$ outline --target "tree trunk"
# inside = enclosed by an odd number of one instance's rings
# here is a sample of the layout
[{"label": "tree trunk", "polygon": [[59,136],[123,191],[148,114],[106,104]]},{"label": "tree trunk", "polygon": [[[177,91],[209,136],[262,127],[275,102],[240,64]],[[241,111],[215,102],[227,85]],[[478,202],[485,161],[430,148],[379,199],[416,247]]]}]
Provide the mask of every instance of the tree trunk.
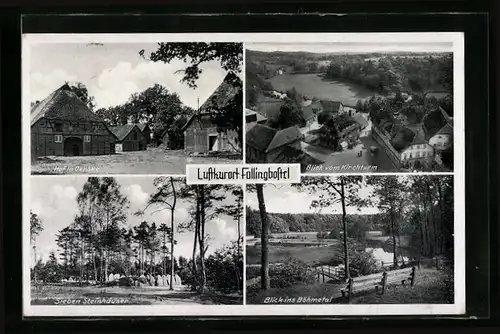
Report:
[{"label": "tree trunk", "polygon": [[206,216],[205,207],[205,190],[204,185],[200,185],[200,197],[201,201],[200,210],[200,220],[199,237],[200,255],[201,275],[202,281],[201,279],[201,284],[200,289],[203,294],[206,284],[206,275],[204,259],[205,251],[206,251],[205,246],[205,236],[204,232],[205,228],[205,214]]},{"label": "tree trunk", "polygon": [[174,227],[174,216],[176,204],[176,196],[177,198],[174,182],[172,176],[170,179],[172,191],[173,191],[173,202],[171,208],[171,256],[170,254],[171,260],[171,275],[170,286],[170,290],[173,290],[173,284],[175,273],[175,266],[174,249],[174,245],[175,241],[174,238],[175,234]]},{"label": "tree trunk", "polygon": [[34,274],[34,283],[36,287],[37,281],[37,258],[36,245],[33,246],[34,256],[34,261],[35,265],[33,270]]},{"label": "tree trunk", "polygon": [[395,230],[395,226],[394,221],[393,210],[391,206],[390,210],[391,226],[392,237],[393,245],[393,265],[396,266],[397,266],[397,251],[396,253],[397,248]]},{"label": "tree trunk", "polygon": [[341,193],[342,215],[343,232],[344,254],[345,276],[346,279],[349,279],[350,277],[349,258],[347,240],[347,229],[346,214],[344,186],[344,181],[341,177]]},{"label": "tree trunk", "polygon": [[199,283],[198,282],[198,273],[196,259],[196,255],[198,240],[198,235],[200,216],[200,209],[199,192],[199,188],[197,185],[196,190],[197,197],[196,202],[196,206],[195,225],[194,238],[193,247],[192,264],[193,276],[194,280],[195,288],[198,288]]},{"label": "tree trunk", "polygon": [[269,265],[269,250],[268,246],[269,236],[269,222],[265,204],[263,189],[263,184],[256,184],[259,209],[261,221],[261,289],[266,290],[270,288]]}]

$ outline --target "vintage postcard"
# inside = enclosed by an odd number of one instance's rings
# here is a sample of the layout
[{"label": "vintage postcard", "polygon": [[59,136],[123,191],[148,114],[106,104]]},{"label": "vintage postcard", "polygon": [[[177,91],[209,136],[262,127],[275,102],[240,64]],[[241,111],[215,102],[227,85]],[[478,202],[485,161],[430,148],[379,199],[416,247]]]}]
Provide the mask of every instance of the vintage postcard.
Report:
[{"label": "vintage postcard", "polygon": [[[117,37],[111,42],[101,43],[98,38],[79,41],[67,36],[41,42],[36,35],[25,35],[23,45],[23,72],[25,80],[23,93],[25,118],[31,121],[25,125],[31,136],[31,174],[153,174],[184,175],[186,163],[204,163],[211,164],[242,162],[243,93],[242,89],[243,43],[184,43],[144,42]],[[208,56],[212,57],[210,61],[201,61]]]},{"label": "vintage postcard", "polygon": [[293,162],[302,163],[305,173],[358,173],[423,171],[432,172],[449,172],[453,170],[454,104],[454,44],[450,41],[426,41],[411,43],[409,39],[402,42],[390,38],[380,41],[297,43],[282,42],[276,43],[246,43],[246,142],[247,162],[268,163]]},{"label": "vintage postcard", "polygon": [[23,312],[26,317],[189,316],[298,316],[457,315],[465,313],[464,39],[462,33],[400,33],[373,33],[89,34],[24,34],[23,43]]}]

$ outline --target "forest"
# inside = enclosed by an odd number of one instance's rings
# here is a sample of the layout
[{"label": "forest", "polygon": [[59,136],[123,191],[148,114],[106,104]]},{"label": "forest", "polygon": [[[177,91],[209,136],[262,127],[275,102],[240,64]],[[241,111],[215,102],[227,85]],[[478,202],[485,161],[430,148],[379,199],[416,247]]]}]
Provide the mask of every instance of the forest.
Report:
[{"label": "forest", "polygon": [[[201,294],[212,291],[228,294],[233,293],[242,293],[243,280],[242,235],[239,227],[243,212],[243,193],[241,187],[226,185],[186,185],[185,179],[166,177],[158,177],[154,179],[155,192],[151,194],[145,207],[134,214],[144,220],[136,226],[128,227],[127,212],[130,203],[128,198],[123,193],[118,181],[111,177],[89,177],[77,197],[79,212],[69,224],[59,231],[56,237],[58,253],[52,252],[47,261],[38,260],[31,270],[31,278],[35,284],[59,283],[64,279],[72,278],[78,285],[90,285],[105,286],[111,284],[119,284],[125,286],[133,286],[133,282],[145,276],[152,277],[163,275],[179,276],[182,284]],[[206,255],[211,243],[205,227],[222,214],[237,222],[239,237],[235,240],[229,240],[224,246]],[[37,259],[37,238],[46,223],[35,212],[30,212],[30,227],[33,258]],[[176,255],[177,235],[188,231],[193,235],[192,256],[188,258]],[[187,201],[190,206],[188,221],[179,221],[175,214],[180,201]],[[148,220],[154,212],[169,211],[170,219],[158,225]],[[108,282],[107,278],[109,274],[118,274],[122,276],[119,282]],[[170,289],[173,289],[173,278],[170,282]]]},{"label": "forest", "polygon": [[[341,214],[284,214],[268,213],[265,203],[265,188],[258,185],[248,188],[257,194],[258,212],[247,208],[247,233],[254,233],[260,236],[260,287],[251,286],[250,292],[253,297],[274,288],[284,288],[283,281],[289,287],[295,285],[311,284],[311,274],[307,275],[309,264],[292,258],[279,267],[269,265],[269,234],[280,229],[289,221],[294,225],[293,229],[312,230],[318,229],[318,238],[333,237],[340,241],[337,251],[333,252],[330,263],[342,262],[344,278],[370,274],[378,270],[373,254],[364,250],[367,246],[365,240],[366,232],[376,227],[381,228],[388,237],[388,244],[393,257],[391,268],[403,267],[406,261],[402,255],[403,248],[410,247],[414,258],[421,261],[438,256],[446,258],[446,272],[453,281],[454,241],[453,177],[445,175],[415,175],[410,176],[373,176],[303,177],[301,183],[294,185],[299,192],[306,192],[311,195],[310,207],[316,209],[324,209],[340,205]],[[377,207],[380,213],[375,215],[350,215],[346,211],[364,207]],[[404,235],[410,239],[408,246],[403,246],[401,240]],[[363,188],[370,188],[369,196],[360,194]]]},{"label": "forest", "polygon": [[303,73],[317,73],[325,79],[352,83],[368,88],[375,94],[386,96],[391,93],[405,92],[409,94],[418,94],[423,95],[427,90],[451,92],[453,87],[453,55],[446,53],[430,54],[394,53],[389,55],[376,53],[364,54],[320,54],[297,52],[278,52],[268,53],[252,51],[247,51],[246,65],[247,95],[247,105],[252,106],[268,91],[274,90],[272,85],[266,80],[276,75],[276,68],[284,68],[288,74]]}]

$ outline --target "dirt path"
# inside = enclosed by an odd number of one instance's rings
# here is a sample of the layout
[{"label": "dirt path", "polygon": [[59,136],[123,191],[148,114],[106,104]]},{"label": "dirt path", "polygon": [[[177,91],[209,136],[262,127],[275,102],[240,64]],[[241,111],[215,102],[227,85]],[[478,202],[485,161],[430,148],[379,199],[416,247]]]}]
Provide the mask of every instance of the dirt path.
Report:
[{"label": "dirt path", "polygon": [[158,287],[138,288],[112,287],[82,287],[60,286],[43,286],[31,289],[32,305],[57,305],[73,303],[82,304],[89,304],[97,303],[101,300],[109,302],[113,301],[125,305],[154,305],[158,304],[185,305],[214,304],[214,299],[209,296],[204,296],[185,288],[172,291],[167,288]]},{"label": "dirt path", "polygon": [[32,165],[32,174],[51,174],[55,175],[68,174],[99,174],[103,175],[112,174],[151,174],[174,175],[185,175],[185,164],[239,164],[242,160],[236,160],[223,158],[199,156],[200,157],[189,157],[183,150],[164,150],[161,148],[149,148],[145,151],[124,152],[111,155],[67,157],[62,156],[52,157],[45,157],[40,159]]}]

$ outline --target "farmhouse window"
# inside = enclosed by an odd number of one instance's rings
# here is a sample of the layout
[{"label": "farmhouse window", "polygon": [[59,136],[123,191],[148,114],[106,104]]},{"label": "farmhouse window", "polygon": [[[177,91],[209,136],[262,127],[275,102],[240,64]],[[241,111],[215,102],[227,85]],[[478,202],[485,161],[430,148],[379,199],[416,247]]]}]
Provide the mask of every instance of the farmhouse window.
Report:
[{"label": "farmhouse window", "polygon": [[56,132],[62,132],[63,130],[63,124],[61,122],[57,122],[54,124],[54,128]]},{"label": "farmhouse window", "polygon": [[84,137],[84,141],[87,142],[91,142],[91,136],[89,135],[85,135]]},{"label": "farmhouse window", "polygon": [[62,143],[63,136],[61,135],[55,135],[55,142],[58,143]]},{"label": "farmhouse window", "polygon": [[410,160],[412,157],[412,153],[410,151],[409,156]]}]

